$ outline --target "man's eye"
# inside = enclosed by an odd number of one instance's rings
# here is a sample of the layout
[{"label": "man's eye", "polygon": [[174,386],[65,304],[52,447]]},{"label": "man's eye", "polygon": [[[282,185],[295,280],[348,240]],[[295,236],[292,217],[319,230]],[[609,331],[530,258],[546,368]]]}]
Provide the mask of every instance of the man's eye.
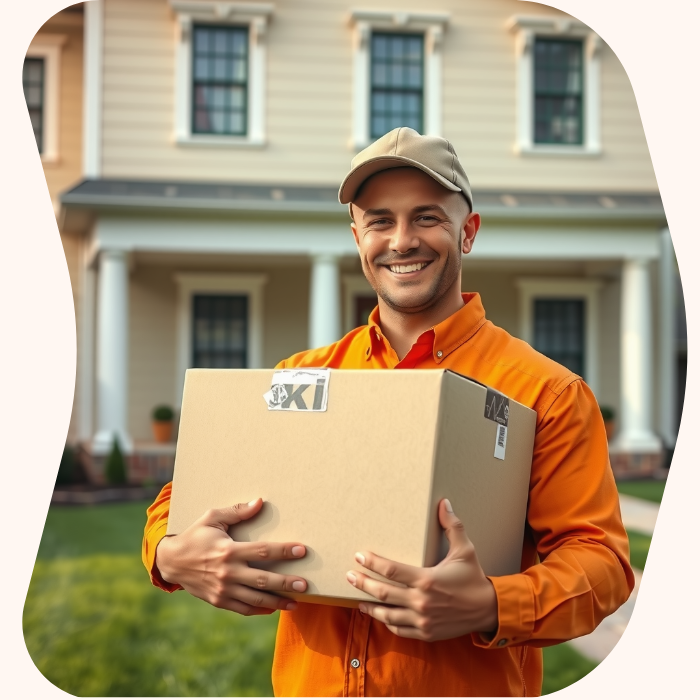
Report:
[{"label": "man's eye", "polygon": [[374,220],[370,223],[370,227],[371,226],[385,225],[391,222],[387,219],[380,219],[376,220]]},{"label": "man's eye", "polygon": [[434,222],[438,220],[436,216],[428,215],[425,215],[418,217],[418,221],[423,221]]}]

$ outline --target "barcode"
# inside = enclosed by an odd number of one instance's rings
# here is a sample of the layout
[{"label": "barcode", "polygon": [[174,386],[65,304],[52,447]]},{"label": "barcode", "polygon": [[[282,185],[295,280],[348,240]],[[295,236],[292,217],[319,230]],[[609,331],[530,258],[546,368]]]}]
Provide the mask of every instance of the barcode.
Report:
[{"label": "barcode", "polygon": [[500,448],[504,448],[505,444],[505,440],[506,432],[505,426],[499,425],[498,428],[498,445]]}]

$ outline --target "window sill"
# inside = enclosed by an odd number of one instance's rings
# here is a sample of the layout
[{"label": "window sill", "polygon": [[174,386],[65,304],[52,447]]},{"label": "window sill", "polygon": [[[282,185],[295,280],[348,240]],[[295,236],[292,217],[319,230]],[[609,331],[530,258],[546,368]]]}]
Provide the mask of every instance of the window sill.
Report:
[{"label": "window sill", "polygon": [[202,135],[191,135],[187,136],[179,136],[174,139],[177,146],[192,147],[258,148],[264,148],[267,144],[266,140],[262,138],[255,138],[232,136]]},{"label": "window sill", "polygon": [[522,145],[517,144],[514,148],[516,155],[541,157],[539,156],[569,157],[598,157],[602,155],[602,149],[599,147],[593,147],[584,145],[580,146],[558,145],[554,144]]}]

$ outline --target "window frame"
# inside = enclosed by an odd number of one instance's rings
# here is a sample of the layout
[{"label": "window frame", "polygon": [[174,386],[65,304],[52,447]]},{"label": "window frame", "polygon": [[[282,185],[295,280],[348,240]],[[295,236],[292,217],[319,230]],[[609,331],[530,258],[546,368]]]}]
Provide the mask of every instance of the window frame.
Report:
[{"label": "window frame", "polygon": [[248,331],[246,351],[249,369],[263,368],[263,326],[264,322],[263,305],[264,287],[268,279],[267,274],[227,273],[183,273],[175,273],[173,278],[178,288],[176,318],[177,338],[175,387],[176,391],[176,405],[181,406],[185,371],[193,366],[193,299],[196,294],[234,294],[248,297]]},{"label": "window frame", "polygon": [[43,116],[42,129],[42,149],[40,153],[43,164],[56,163],[60,160],[59,141],[60,117],[60,102],[61,52],[68,36],[61,34],[50,34],[40,33],[35,36],[27,50],[25,58],[36,58],[44,60]]},{"label": "window frame", "polygon": [[[516,37],[515,46],[516,50],[517,114],[514,152],[519,155],[552,156],[598,156],[602,154],[601,135],[601,57],[603,42],[599,36],[580,21],[566,17],[515,15],[508,20],[507,26]],[[536,38],[548,39],[577,40],[582,42],[583,60],[583,125],[583,144],[572,144],[536,143],[534,139],[535,82],[534,75],[534,47]]]},{"label": "window frame", "polygon": [[371,85],[371,36],[373,32],[405,34],[420,34],[424,35],[423,98],[423,133],[427,135],[442,136],[442,43],[450,18],[450,13],[400,12],[356,9],[350,12],[350,23],[352,31],[353,90],[352,129],[349,145],[350,149],[358,151],[369,145],[374,140],[370,137]]},{"label": "window frame", "polygon": [[519,337],[530,345],[534,342],[534,299],[580,299],[584,301],[584,331],[585,335],[584,360],[584,373],[586,382],[596,396],[599,388],[600,304],[600,290],[605,282],[600,279],[539,278],[520,277],[515,280],[519,293]]},{"label": "window frame", "polygon": [[[175,90],[174,141],[177,146],[214,147],[264,147],[266,143],[265,107],[266,85],[266,38],[267,26],[274,8],[273,4],[234,2],[193,2],[185,0],[170,0],[170,5],[176,17],[175,66]],[[193,132],[193,25],[248,27],[247,126],[247,135],[202,134]]]}]

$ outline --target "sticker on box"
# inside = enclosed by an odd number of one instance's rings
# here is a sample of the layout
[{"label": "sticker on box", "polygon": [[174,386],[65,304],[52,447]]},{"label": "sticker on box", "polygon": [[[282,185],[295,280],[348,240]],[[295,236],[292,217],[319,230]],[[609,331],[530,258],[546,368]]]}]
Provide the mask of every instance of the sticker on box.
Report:
[{"label": "sticker on box", "polygon": [[487,388],[487,393],[484,413],[484,417],[496,422],[507,427],[509,418],[509,398],[490,388]]},{"label": "sticker on box", "polygon": [[306,368],[300,369],[278,370],[273,375],[270,390],[263,395],[269,410],[302,411],[313,411],[318,412],[327,410],[330,369],[315,369]]},{"label": "sticker on box", "polygon": [[508,429],[506,425],[499,424],[497,427],[495,448],[494,453],[494,457],[501,460],[505,460],[505,455]]}]

